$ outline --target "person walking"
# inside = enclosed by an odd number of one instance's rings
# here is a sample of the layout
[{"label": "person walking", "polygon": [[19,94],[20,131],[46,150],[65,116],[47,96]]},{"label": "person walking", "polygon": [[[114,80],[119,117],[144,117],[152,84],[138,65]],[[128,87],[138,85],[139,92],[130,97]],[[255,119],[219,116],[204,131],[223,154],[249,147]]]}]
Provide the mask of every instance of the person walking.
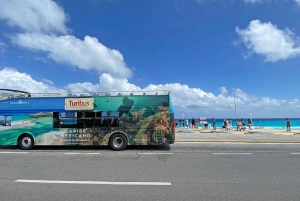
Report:
[{"label": "person walking", "polygon": [[195,119],[195,128],[198,129],[198,119]]},{"label": "person walking", "polygon": [[216,119],[214,118],[212,118],[213,128],[213,130],[216,130]]},{"label": "person walking", "polygon": [[241,119],[241,130],[245,131],[245,123],[243,119]]},{"label": "person walking", "polygon": [[287,131],[291,131],[291,127],[290,129],[291,126],[290,121],[287,117],[286,122]]},{"label": "person walking", "polygon": [[237,126],[236,124],[237,128],[236,131],[239,131],[240,129],[240,122],[241,121],[237,120]]},{"label": "person walking", "polygon": [[252,130],[251,125],[252,127],[252,122],[249,118],[248,120],[248,126],[250,130]]}]

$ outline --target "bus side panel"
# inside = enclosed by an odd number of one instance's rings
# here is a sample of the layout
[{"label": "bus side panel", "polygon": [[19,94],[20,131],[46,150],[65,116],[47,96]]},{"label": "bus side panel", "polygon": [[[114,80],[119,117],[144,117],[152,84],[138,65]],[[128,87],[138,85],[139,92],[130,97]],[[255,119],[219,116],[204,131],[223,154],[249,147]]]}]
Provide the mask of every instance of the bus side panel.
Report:
[{"label": "bus side panel", "polygon": [[113,111],[118,112],[119,128],[122,131],[128,134],[129,144],[134,145],[150,145],[169,144],[174,143],[174,136],[172,133],[172,129],[170,129],[172,124],[170,114],[170,102],[169,95],[151,95],[135,96],[131,96],[99,97],[95,98],[95,110],[100,111]]},{"label": "bus side panel", "polygon": [[[32,111],[23,111],[18,113],[10,112],[9,115],[11,118],[10,120],[6,120],[7,124],[6,126],[0,126],[0,145],[17,145],[17,141],[19,136],[26,133],[32,135],[36,144],[50,144],[53,140],[52,134],[59,133],[61,129],[53,128],[52,123],[53,120],[51,112],[44,112],[32,113]],[[9,114],[0,114],[0,121],[3,122],[3,117]]]},{"label": "bus side panel", "polygon": [[18,132],[14,128],[14,123],[13,119],[15,116],[10,113],[0,113],[0,145],[17,145],[17,140],[19,136]]},{"label": "bus side panel", "polygon": [[[0,113],[0,122],[2,115],[2,120],[11,118],[10,126],[0,126],[0,145],[16,145],[18,137],[24,133],[29,133],[33,135],[35,140],[35,145],[108,145],[110,136],[116,133],[122,133],[127,137],[129,145],[150,145],[169,144],[174,143],[175,137],[172,133],[172,123],[174,116],[173,106],[169,95],[146,95],[142,96],[120,96],[94,97],[94,108],[93,112],[97,112],[106,113],[106,116],[101,118],[102,124],[105,119],[111,123],[107,126],[94,124],[89,127],[79,126],[71,128],[62,128],[59,126],[54,126],[54,112],[67,112],[64,107],[64,100],[59,98],[52,111],[50,103],[45,110],[40,109],[30,110],[20,110],[8,113]],[[37,105],[42,108],[42,102],[46,101],[41,98],[34,101],[27,99],[29,103],[33,102]],[[113,112],[117,114],[115,118],[118,125],[112,126],[113,119],[109,116]],[[85,111],[76,111],[80,113]]]}]

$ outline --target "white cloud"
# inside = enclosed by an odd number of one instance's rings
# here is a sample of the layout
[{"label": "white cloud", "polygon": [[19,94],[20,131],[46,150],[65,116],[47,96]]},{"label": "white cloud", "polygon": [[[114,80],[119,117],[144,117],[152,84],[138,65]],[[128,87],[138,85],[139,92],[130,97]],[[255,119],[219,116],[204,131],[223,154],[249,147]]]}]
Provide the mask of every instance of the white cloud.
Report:
[{"label": "white cloud", "polygon": [[221,95],[225,95],[229,92],[228,91],[225,87],[220,87],[219,90],[221,91]]},{"label": "white cloud", "polygon": [[49,64],[50,62],[47,58],[43,57],[34,57],[35,60],[40,61],[44,63]]},{"label": "white cloud", "polygon": [[[76,66],[80,69],[88,71],[92,71],[94,70],[100,73],[106,72],[116,77],[125,78],[131,77],[132,71],[127,67],[122,54],[117,50],[108,48],[100,42],[99,42],[97,38],[86,36],[81,40],[72,35],[68,35],[60,36],[55,33],[67,33],[68,29],[65,25],[67,17],[63,9],[52,0],[42,0],[38,1],[34,0],[14,0],[8,1],[4,0],[0,0],[0,19],[5,19],[10,26],[16,26],[22,29],[23,33],[11,34],[12,42],[24,48],[34,51],[40,51],[46,53],[48,57],[61,64],[66,64]],[[32,58],[44,62],[48,62],[44,57],[34,57]]]},{"label": "white cloud", "polygon": [[76,66],[81,69],[86,70],[95,70],[99,72],[108,72],[108,73],[118,77],[125,78],[132,76],[132,71],[127,67],[122,54],[117,50],[108,48],[98,41],[97,38],[86,36],[83,41],[71,35],[61,36],[47,35],[39,33],[20,33],[11,38],[13,42],[22,47],[29,49],[33,51],[42,51],[47,53],[49,58],[51,58],[55,61],[62,64],[67,64]]},{"label": "white cloud", "polygon": [[294,0],[296,3],[300,5],[300,0]]},{"label": "white cloud", "polygon": [[33,93],[37,93],[54,92],[66,91],[67,90],[60,89],[53,86],[51,86],[43,82],[39,82],[35,80],[29,75],[25,73],[21,73],[16,70],[17,69],[11,68],[4,68],[4,69],[0,71],[0,84],[1,88],[13,89],[31,92]]},{"label": "white cloud", "polygon": [[68,16],[64,12],[62,8],[53,1],[51,0],[25,0],[19,1],[21,0],[0,0],[0,19],[6,20],[11,27],[17,27],[26,32],[56,32],[65,34],[68,32],[68,28],[65,25],[66,20],[67,22]]},{"label": "white cloud", "polygon": [[125,78],[113,78],[110,74],[104,73],[99,77],[99,84],[97,84],[93,85],[93,84],[89,82],[79,83],[72,83],[68,84],[67,88],[74,92],[82,92],[87,91],[91,92],[104,91],[137,91],[142,90],[141,88],[132,84],[128,83],[128,80]]},{"label": "white cloud", "polygon": [[261,0],[245,0],[245,3],[253,3],[251,4],[260,3],[263,1]]},{"label": "white cloud", "polygon": [[43,79],[42,81],[51,85],[55,84],[53,83],[55,82],[51,82],[53,81],[47,79]]},{"label": "white cloud", "polygon": [[[222,93],[216,94],[206,92],[199,88],[191,88],[187,85],[176,83],[163,84],[157,85],[151,84],[144,88],[129,83],[127,79],[116,78],[106,73],[102,74],[99,78],[99,83],[95,84],[89,82],[79,83],[71,83],[63,88],[56,88],[51,81],[43,80],[43,82],[39,82],[35,80],[29,75],[25,73],[21,73],[14,69],[10,68],[6,68],[0,71],[0,84],[1,88],[8,88],[38,93],[49,92],[59,92],[63,91],[82,92],[117,91],[138,91],[142,90],[146,91],[155,90],[170,90],[172,93],[176,116],[179,117],[183,114],[187,117],[197,117],[204,116],[209,118],[213,117],[226,118],[234,117],[234,96],[232,92],[231,93],[224,87],[220,87]],[[238,117],[248,117],[251,112],[254,117],[299,117],[298,110],[300,107],[300,99],[293,99],[288,101],[266,97],[256,97],[248,94],[240,89],[236,89],[236,103],[238,110]]]},{"label": "white cloud", "polygon": [[0,53],[4,53],[6,51],[5,47],[8,45],[4,44],[6,43],[0,42]]},{"label": "white cloud", "polygon": [[[115,78],[108,74],[103,74],[98,78],[100,79],[98,84],[94,84],[89,82],[81,83],[71,83],[66,87],[71,91],[75,91],[79,92],[86,91],[124,91],[137,91],[142,90],[147,91],[170,90],[172,93],[174,105],[177,116],[183,114],[187,117],[198,117],[202,116],[211,117],[234,117],[234,95],[232,89],[230,93],[224,86],[219,88],[221,94],[215,94],[206,92],[199,88],[191,88],[187,85],[183,85],[179,83],[162,84],[158,85],[151,84],[144,88],[129,83],[127,79],[123,79]],[[298,113],[294,109],[300,107],[300,102],[297,98],[288,102],[283,100],[266,97],[257,97],[248,94],[240,89],[236,89],[236,101],[239,117],[247,117],[251,113],[257,117],[287,117],[297,117]]]},{"label": "white cloud", "polygon": [[298,38],[294,38],[294,33],[288,29],[282,30],[278,29],[276,26],[269,22],[267,23],[263,23],[258,20],[253,20],[246,29],[242,29],[236,28],[236,31],[242,41],[246,46],[251,53],[249,54],[254,53],[265,56],[267,61],[275,62],[279,60],[283,60],[300,55],[300,51],[299,42]]}]

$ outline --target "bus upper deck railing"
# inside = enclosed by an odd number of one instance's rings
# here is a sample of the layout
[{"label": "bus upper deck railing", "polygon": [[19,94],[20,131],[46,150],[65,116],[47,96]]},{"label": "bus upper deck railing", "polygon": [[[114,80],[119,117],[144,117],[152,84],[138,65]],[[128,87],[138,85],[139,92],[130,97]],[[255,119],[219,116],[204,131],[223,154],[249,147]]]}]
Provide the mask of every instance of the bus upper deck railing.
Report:
[{"label": "bus upper deck railing", "polygon": [[88,92],[65,92],[45,93],[33,93],[16,90],[8,89],[0,89],[0,100],[10,99],[15,98],[26,98],[47,97],[85,97],[106,96],[125,96],[146,95],[165,95],[172,94],[170,90],[147,90],[139,91],[108,91]]}]

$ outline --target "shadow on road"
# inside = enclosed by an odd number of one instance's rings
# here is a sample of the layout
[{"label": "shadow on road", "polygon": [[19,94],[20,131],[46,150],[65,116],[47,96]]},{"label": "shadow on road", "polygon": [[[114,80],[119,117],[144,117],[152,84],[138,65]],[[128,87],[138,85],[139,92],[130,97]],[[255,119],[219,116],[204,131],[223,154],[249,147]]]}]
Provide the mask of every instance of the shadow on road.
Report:
[{"label": "shadow on road", "polygon": [[[106,150],[111,150],[109,146],[57,146],[51,145],[53,146],[34,146],[33,150],[49,151],[62,150]],[[129,150],[151,150],[168,151],[170,150],[170,146],[168,145],[128,145],[124,151]],[[0,150],[22,150],[17,146],[0,146]]]}]

